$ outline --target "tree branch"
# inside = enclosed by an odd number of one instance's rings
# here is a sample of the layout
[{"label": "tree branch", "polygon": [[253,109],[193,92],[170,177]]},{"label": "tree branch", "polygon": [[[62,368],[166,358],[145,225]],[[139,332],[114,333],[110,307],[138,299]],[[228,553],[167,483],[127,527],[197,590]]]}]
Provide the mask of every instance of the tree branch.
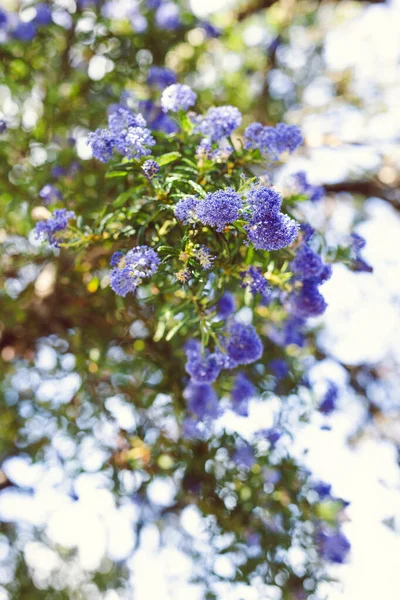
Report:
[{"label": "tree branch", "polygon": [[400,210],[400,189],[388,186],[385,185],[376,180],[347,180],[337,183],[324,185],[325,191],[333,193],[346,192],[352,194],[357,194],[368,197],[377,197],[391,203],[396,209]]}]

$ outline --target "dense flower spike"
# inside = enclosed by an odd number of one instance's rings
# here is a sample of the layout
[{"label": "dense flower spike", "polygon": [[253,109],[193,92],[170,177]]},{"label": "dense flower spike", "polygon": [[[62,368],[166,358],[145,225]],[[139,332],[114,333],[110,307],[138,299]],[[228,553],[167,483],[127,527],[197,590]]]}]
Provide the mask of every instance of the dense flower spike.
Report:
[{"label": "dense flower spike", "polygon": [[348,540],[341,532],[337,531],[330,533],[322,531],[318,534],[317,539],[322,556],[327,560],[336,563],[343,564],[351,547],[351,546]]},{"label": "dense flower spike", "polygon": [[217,313],[219,317],[225,319],[231,315],[235,310],[235,299],[233,294],[229,292],[225,292],[221,297],[218,302],[217,307]]},{"label": "dense flower spike", "polygon": [[51,184],[47,184],[40,190],[39,194],[40,198],[47,204],[49,204],[58,200],[62,200],[63,196],[61,192],[56,187]]},{"label": "dense flower spike", "polygon": [[324,268],[324,265],[320,256],[304,243],[297,252],[295,258],[291,263],[291,270],[301,279],[308,279],[317,278],[322,272]]},{"label": "dense flower spike", "polygon": [[203,350],[200,344],[193,340],[186,345],[187,361],[185,367],[186,372],[190,375],[192,382],[197,384],[210,383],[214,382],[217,378],[220,372],[221,368],[215,355]]},{"label": "dense flower spike", "polygon": [[311,202],[317,202],[321,200],[324,196],[325,192],[323,186],[315,186],[309,183],[306,173],[302,171],[295,174],[294,177],[295,183],[301,193],[307,195]]},{"label": "dense flower spike", "polygon": [[230,136],[241,124],[242,120],[242,116],[240,112],[236,107],[230,106],[212,107],[200,121],[195,130],[203,134],[206,138],[212,142],[216,142]]},{"label": "dense flower spike", "polygon": [[121,257],[119,253],[113,256],[110,264],[114,267],[110,273],[110,286],[115,293],[124,297],[129,293],[134,293],[136,289],[142,282],[145,277],[146,279],[157,272],[160,260],[155,251],[147,246],[139,246],[127,252],[127,254]]},{"label": "dense flower spike", "polygon": [[57,247],[62,240],[62,237],[59,233],[66,229],[70,220],[75,219],[75,214],[73,211],[69,211],[65,209],[59,209],[54,211],[51,217],[45,221],[41,221],[36,225],[35,234],[38,239],[46,239],[51,246]]},{"label": "dense flower spike", "polygon": [[163,91],[161,98],[161,105],[164,112],[177,112],[180,110],[186,111],[196,103],[196,95],[190,87],[185,84],[172,84]]},{"label": "dense flower spike", "polygon": [[153,179],[159,172],[160,171],[160,167],[158,163],[156,161],[152,160],[148,160],[142,165],[142,169],[145,176],[149,181]]},{"label": "dense flower spike", "polygon": [[220,232],[228,225],[234,222],[239,218],[240,210],[242,207],[242,201],[239,195],[233,189],[229,188],[228,189],[210,193],[201,201],[197,204],[197,216],[203,224],[211,226]]},{"label": "dense flower spike", "polygon": [[273,374],[277,380],[283,379],[287,376],[289,372],[289,368],[287,362],[283,359],[278,358],[271,360],[268,366],[270,370]]},{"label": "dense flower spike", "polygon": [[263,345],[254,327],[251,325],[235,322],[229,326],[227,331],[228,337],[224,341],[228,357],[238,365],[241,364],[249,364],[256,361],[262,356],[263,350]]},{"label": "dense flower spike", "polygon": [[199,200],[194,196],[190,196],[184,198],[179,201],[175,207],[175,215],[177,219],[181,221],[186,225],[191,222],[194,222],[197,218],[197,209],[199,204]]},{"label": "dense flower spike", "polygon": [[244,134],[245,140],[245,149],[258,149],[264,154],[269,154],[273,159],[277,159],[279,155],[286,151],[293,152],[302,144],[302,137],[301,132],[297,126],[280,123],[275,128],[261,125],[261,123],[253,123],[247,127]]},{"label": "dense flower spike", "polygon": [[305,280],[303,283],[301,288],[297,290],[291,295],[290,302],[290,311],[298,317],[307,318],[321,315],[326,310],[327,304],[318,289],[318,285],[311,281]]},{"label": "dense flower spike", "polygon": [[211,254],[210,250],[206,247],[205,246],[201,246],[200,248],[195,251],[195,255],[201,267],[205,270],[210,270],[212,266],[215,259]]}]

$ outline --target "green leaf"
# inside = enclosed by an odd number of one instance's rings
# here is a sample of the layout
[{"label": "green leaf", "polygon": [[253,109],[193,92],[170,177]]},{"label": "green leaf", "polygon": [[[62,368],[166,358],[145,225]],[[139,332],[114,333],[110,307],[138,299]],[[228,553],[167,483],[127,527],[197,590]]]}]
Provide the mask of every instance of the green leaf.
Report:
[{"label": "green leaf", "polygon": [[156,158],[157,163],[161,166],[164,166],[174,161],[175,161],[181,157],[181,153],[180,153],[176,151],[174,152],[167,153],[161,156]]},{"label": "green leaf", "polygon": [[115,208],[118,208],[124,205],[132,196],[132,192],[133,191],[129,190],[122,193],[116,198],[112,204]]},{"label": "green leaf", "polygon": [[111,171],[106,174],[106,178],[107,178],[123,177],[127,175],[127,171]]},{"label": "green leaf", "polygon": [[188,183],[201,197],[205,197],[206,196],[206,192],[204,190],[200,185],[195,182],[189,180]]}]

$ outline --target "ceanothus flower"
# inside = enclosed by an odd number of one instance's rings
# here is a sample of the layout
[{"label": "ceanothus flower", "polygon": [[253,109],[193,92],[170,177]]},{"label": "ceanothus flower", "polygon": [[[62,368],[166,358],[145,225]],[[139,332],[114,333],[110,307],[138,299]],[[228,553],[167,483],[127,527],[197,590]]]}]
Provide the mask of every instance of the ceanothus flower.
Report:
[{"label": "ceanothus flower", "polygon": [[181,221],[186,225],[191,222],[194,222],[197,218],[197,209],[199,204],[199,200],[193,196],[189,196],[179,200],[175,207],[174,212],[177,219]]},{"label": "ceanothus flower", "polygon": [[138,102],[138,109],[143,115],[151,130],[158,131],[168,134],[175,133],[180,130],[176,122],[170,117],[162,111],[161,107],[156,105],[150,100],[146,100]]},{"label": "ceanothus flower", "polygon": [[211,254],[210,250],[205,246],[201,246],[200,248],[195,251],[195,256],[204,270],[208,270],[211,269],[213,262],[216,259]]},{"label": "ceanothus flower", "polygon": [[185,367],[186,372],[190,375],[192,383],[201,384],[205,383],[210,384],[216,380],[220,372],[221,368],[215,355],[210,353],[206,350],[203,350],[200,344],[196,340],[191,340],[186,346],[187,361]]},{"label": "ceanothus flower", "polygon": [[20,41],[31,41],[35,36],[37,32],[35,24],[33,21],[25,22],[19,20],[11,33],[12,37]]},{"label": "ceanothus flower", "polygon": [[232,407],[237,414],[241,416],[248,416],[248,405],[249,399],[256,395],[256,390],[253,384],[249,380],[244,373],[240,372],[235,376],[234,385],[232,389],[231,395]]},{"label": "ceanothus flower", "polygon": [[7,129],[7,124],[4,119],[0,119],[0,134],[4,133]]},{"label": "ceanothus flower", "polygon": [[270,332],[269,336],[274,343],[280,346],[285,346],[293,344],[303,348],[305,341],[305,337],[302,331],[302,329],[305,323],[305,319],[291,315],[284,322],[282,328],[279,330],[274,329]]},{"label": "ceanothus flower", "polygon": [[88,138],[88,142],[87,142],[91,149],[92,153],[94,157],[102,162],[107,162],[113,158],[113,154],[115,146],[115,136],[110,130],[106,129],[97,129],[96,131],[90,132]]},{"label": "ceanothus flower", "polygon": [[338,386],[333,382],[329,381],[327,390],[318,408],[319,412],[323,414],[328,415],[332,413],[335,409],[339,394]]},{"label": "ceanothus flower", "polygon": [[6,26],[8,22],[8,18],[7,13],[0,8],[0,30],[6,27]]},{"label": "ceanothus flower", "polygon": [[49,204],[58,200],[62,200],[63,196],[60,190],[57,189],[54,185],[50,184],[46,184],[40,191],[39,193],[39,197],[47,204]]},{"label": "ceanothus flower", "polygon": [[165,67],[152,66],[149,71],[147,79],[147,83],[150,85],[154,85],[160,89],[163,89],[175,83],[176,83],[176,74],[171,70]]},{"label": "ceanothus flower", "polygon": [[187,84],[172,84],[163,91],[161,98],[161,105],[164,112],[172,111],[173,112],[177,112],[181,110],[185,111],[195,104],[197,95]]},{"label": "ceanothus flower", "polygon": [[225,292],[218,301],[217,306],[217,314],[219,318],[225,319],[231,315],[235,310],[235,299],[234,295],[229,292]]},{"label": "ceanothus flower", "polygon": [[352,267],[355,272],[366,272],[370,273],[373,272],[373,268],[361,257],[360,253],[362,249],[366,246],[366,242],[364,238],[357,233],[353,232],[350,237],[351,237],[351,242],[352,248],[354,252],[355,257],[352,263]]},{"label": "ceanothus flower", "polygon": [[287,362],[283,359],[278,358],[271,360],[268,365],[269,368],[277,380],[279,380],[283,379],[287,376],[289,372],[289,368]]},{"label": "ceanothus flower", "polygon": [[210,384],[196,384],[191,382],[186,388],[183,395],[187,402],[189,411],[196,415],[198,419],[213,418],[217,417],[219,413],[218,398]]},{"label": "ceanothus flower", "polygon": [[205,198],[197,204],[197,215],[199,219],[204,225],[208,225],[214,228],[218,231],[222,231],[228,225],[236,221],[239,217],[239,212],[242,207],[242,201],[238,193],[231,188],[224,190],[219,190],[213,193],[207,194]]},{"label": "ceanothus flower", "polygon": [[351,547],[351,546],[345,535],[338,531],[331,533],[320,531],[317,535],[317,542],[321,553],[324,559],[334,563],[343,564]]},{"label": "ceanothus flower", "polygon": [[149,181],[153,179],[159,172],[160,171],[160,167],[158,163],[156,161],[152,160],[148,160],[143,163],[142,168],[143,172],[145,176]]},{"label": "ceanothus flower", "polygon": [[59,233],[67,228],[69,220],[76,218],[75,212],[64,209],[58,209],[54,211],[49,219],[38,222],[35,228],[35,235],[37,239],[46,239],[51,246],[58,247],[58,245],[61,240]]},{"label": "ceanothus flower", "polygon": [[242,279],[241,287],[249,289],[254,296],[258,293],[260,294],[264,303],[268,302],[270,298],[271,294],[271,290],[269,285],[263,274],[261,269],[253,266],[250,266],[246,271],[242,271],[240,275]]},{"label": "ceanothus flower", "polygon": [[158,27],[162,29],[169,30],[174,30],[178,28],[181,24],[180,14],[179,7],[173,2],[167,2],[160,5],[157,9],[155,15],[155,20]]},{"label": "ceanothus flower", "polygon": [[115,149],[127,158],[140,158],[149,155],[151,152],[149,148],[155,144],[155,140],[148,129],[143,127],[128,127],[128,128],[115,137]]},{"label": "ceanothus flower", "polygon": [[323,499],[330,496],[332,487],[331,484],[329,484],[322,482],[318,482],[313,485],[313,490],[318,494],[321,499]]},{"label": "ceanothus flower", "polygon": [[114,104],[109,107],[108,122],[110,130],[118,134],[131,127],[146,128],[146,122],[142,114],[135,114],[127,107],[121,104]]},{"label": "ceanothus flower", "polygon": [[36,14],[33,20],[36,25],[42,26],[49,25],[52,21],[52,15],[50,7],[47,5],[42,3],[38,3],[35,7]]},{"label": "ceanothus flower", "polygon": [[250,469],[256,462],[255,458],[254,451],[251,445],[247,443],[242,443],[236,450],[233,455],[233,460],[238,466],[243,467]]},{"label": "ceanothus flower", "polygon": [[250,209],[250,216],[248,224],[245,228],[249,239],[256,249],[269,250],[278,250],[288,246],[295,241],[298,235],[299,228],[299,224],[288,216],[280,212],[280,208],[282,203],[282,199],[279,193],[272,189],[264,186],[255,186],[247,193],[247,199]]},{"label": "ceanothus flower", "polygon": [[119,252],[113,255],[110,265],[114,267],[110,273],[110,286],[115,293],[124,297],[129,293],[134,293],[136,289],[142,282],[145,277],[146,279],[157,272],[160,260],[156,252],[150,247],[143,245],[129,250],[126,254],[121,257],[121,253]]},{"label": "ceanothus flower", "polygon": [[320,293],[318,289],[318,285],[312,281],[308,280],[304,280],[300,289],[291,294],[289,308],[291,313],[299,317],[305,318],[319,316],[326,310],[327,304],[324,298]]},{"label": "ceanothus flower", "polygon": [[242,121],[242,116],[238,108],[228,105],[226,106],[214,107],[209,109],[204,117],[202,117],[195,130],[206,136],[206,138],[212,142],[216,142],[230,136],[234,130],[240,126]]},{"label": "ceanothus flower", "polygon": [[308,279],[318,278],[321,274],[324,268],[324,264],[321,258],[311,247],[303,243],[297,251],[295,258],[290,265],[292,271],[296,274],[298,278],[303,280]]},{"label": "ceanothus flower", "polygon": [[275,127],[264,126],[260,123],[256,122],[248,126],[244,132],[245,144],[245,149],[258,149],[264,154],[269,154],[272,158],[277,159],[279,155],[286,151],[293,152],[302,142],[302,135],[300,130],[297,126],[280,123]]},{"label": "ceanothus flower", "polygon": [[236,365],[243,364],[249,364],[255,362],[262,356],[263,350],[263,345],[255,329],[252,325],[235,322],[228,327],[228,337],[223,340],[228,358],[232,360]]}]

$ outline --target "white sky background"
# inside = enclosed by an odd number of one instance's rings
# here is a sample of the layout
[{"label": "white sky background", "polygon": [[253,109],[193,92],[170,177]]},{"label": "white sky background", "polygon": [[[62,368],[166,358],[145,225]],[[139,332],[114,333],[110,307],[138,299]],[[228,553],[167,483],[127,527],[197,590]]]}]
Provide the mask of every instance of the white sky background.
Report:
[{"label": "white sky background", "polygon": [[[318,414],[297,438],[295,452],[308,448],[307,464],[316,476],[333,484],[333,493],[351,502],[347,512],[350,520],[343,527],[353,546],[348,564],[331,569],[341,583],[325,586],[328,600],[400,600],[400,537],[381,522],[393,516],[400,532],[400,478],[394,448],[389,443],[368,437],[351,450],[345,443],[346,436],[352,432],[362,414],[359,403],[344,395],[339,409],[329,420],[332,431],[321,430],[322,417]],[[333,277],[322,289],[329,304],[324,320],[326,331],[322,340],[331,353],[350,363],[381,361],[391,355],[394,368],[400,364],[400,252],[400,217],[383,201],[372,199],[368,203],[368,218],[358,231],[368,240],[364,256],[375,268],[374,274],[353,274],[341,267],[335,269]],[[49,538],[68,547],[78,546],[81,565],[87,569],[95,569],[105,554],[115,561],[129,555],[135,541],[131,524],[137,517],[137,509],[130,502],[118,510],[100,475],[94,473],[81,476],[77,484],[78,502],[74,502],[61,491],[55,491],[53,486],[62,484],[62,468],[50,464],[46,470],[39,466],[30,466],[20,459],[9,463],[7,475],[14,480],[38,488],[34,498],[24,498],[9,490],[0,496],[0,518],[11,520],[24,518],[36,525],[46,524]],[[360,82],[379,82],[386,85],[385,99],[388,110],[376,115],[365,124],[359,114],[345,115],[348,141],[389,143],[400,129],[400,78],[396,70],[400,56],[400,4],[398,0],[387,6],[373,6],[354,22],[331,32],[327,46],[327,58],[334,69],[353,67]],[[136,591],[134,600],[202,600],[201,589],[187,583],[193,568],[188,558],[172,547],[159,551],[157,529],[149,524],[143,536],[143,544],[130,562]],[[317,179],[340,179],[349,165],[349,155],[313,150],[310,172]],[[62,569],[58,555],[37,542],[31,542],[26,549],[26,558],[33,569],[38,586],[52,572]],[[266,600],[256,588],[224,587],[219,590],[222,600]],[[196,509],[186,509],[182,519],[187,531],[207,541]],[[191,0],[191,6],[202,18],[226,6],[226,0]],[[333,225],[343,234],[347,232],[352,212],[344,203],[335,210]],[[351,149],[351,160],[365,164],[374,164],[378,150]],[[162,504],[171,498],[174,490],[160,482],[154,482],[150,495]],[[319,120],[310,118],[305,130],[317,143],[320,130]],[[245,428],[258,427],[261,407],[255,402]],[[341,376],[336,365],[328,362],[320,370],[319,376],[332,374]],[[227,415],[224,424],[244,430],[244,420]],[[124,600],[123,594],[111,592],[105,596],[106,600]],[[222,558],[217,568],[222,572],[229,572],[230,565]],[[400,400],[393,397],[388,400],[400,404]],[[0,541],[0,560],[4,549]],[[265,411],[266,422],[272,417]]]}]

